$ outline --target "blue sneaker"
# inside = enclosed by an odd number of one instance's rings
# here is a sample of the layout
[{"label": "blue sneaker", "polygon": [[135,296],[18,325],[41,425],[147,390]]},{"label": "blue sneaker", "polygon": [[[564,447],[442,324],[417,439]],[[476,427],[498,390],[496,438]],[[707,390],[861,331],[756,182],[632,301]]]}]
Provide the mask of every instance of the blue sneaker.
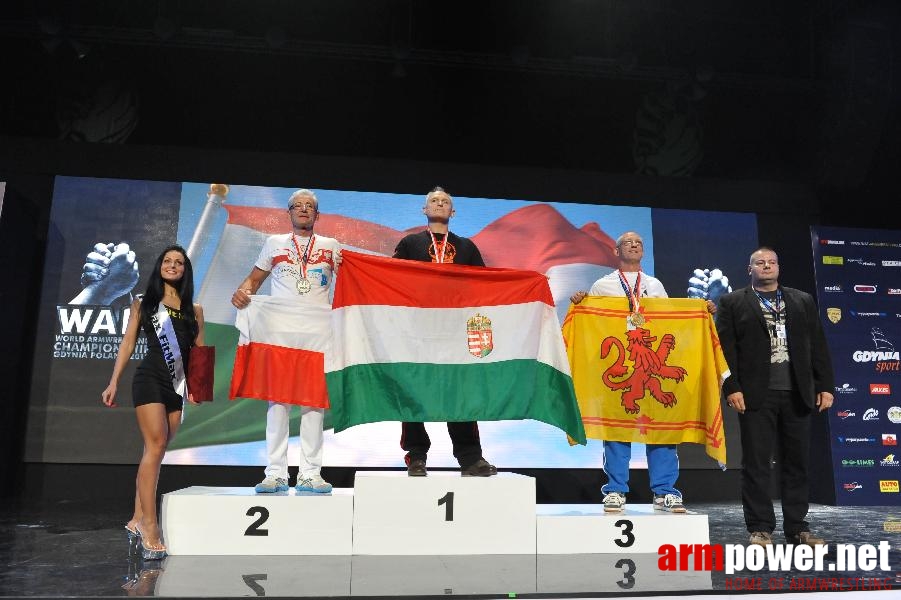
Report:
[{"label": "blue sneaker", "polygon": [[284,492],[289,489],[288,481],[285,479],[267,476],[263,481],[255,486],[255,493],[269,493]]},{"label": "blue sneaker", "polygon": [[321,494],[327,494],[331,492],[333,488],[331,484],[327,482],[318,474],[316,474],[307,476],[299,475],[295,490],[298,492],[309,492]]}]

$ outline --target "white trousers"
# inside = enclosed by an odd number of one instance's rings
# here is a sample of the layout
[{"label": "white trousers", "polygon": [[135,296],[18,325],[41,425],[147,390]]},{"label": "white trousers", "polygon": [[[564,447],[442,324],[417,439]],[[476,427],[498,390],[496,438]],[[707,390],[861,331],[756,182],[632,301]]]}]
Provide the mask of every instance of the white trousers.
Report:
[{"label": "white trousers", "polygon": [[[270,402],[267,412],[266,443],[268,458],[268,464],[265,470],[265,476],[288,479],[288,461],[289,423],[290,410],[293,405],[274,402]],[[300,430],[301,448],[299,467],[300,476],[318,476],[322,465],[324,409],[302,406]]]}]

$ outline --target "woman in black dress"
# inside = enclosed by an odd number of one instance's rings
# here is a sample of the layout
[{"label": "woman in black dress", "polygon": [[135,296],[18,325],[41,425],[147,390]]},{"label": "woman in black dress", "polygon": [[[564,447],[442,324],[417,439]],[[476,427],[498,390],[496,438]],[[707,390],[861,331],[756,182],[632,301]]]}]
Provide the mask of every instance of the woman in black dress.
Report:
[{"label": "woman in black dress", "polygon": [[161,539],[157,510],[157,483],[161,465],[168,443],[173,439],[181,423],[183,399],[194,402],[185,382],[190,348],[194,345],[203,345],[203,314],[201,306],[193,303],[193,270],[185,250],[179,246],[170,246],[160,254],[151,273],[145,295],[132,303],[129,320],[119,350],[109,385],[101,394],[102,403],[114,408],[119,379],[134,350],[141,329],[147,337],[147,353],[137,368],[133,378],[132,393],[138,424],[145,444],[137,475],[134,515],[125,527],[130,538],[139,538],[145,560],[165,557],[166,548]]}]

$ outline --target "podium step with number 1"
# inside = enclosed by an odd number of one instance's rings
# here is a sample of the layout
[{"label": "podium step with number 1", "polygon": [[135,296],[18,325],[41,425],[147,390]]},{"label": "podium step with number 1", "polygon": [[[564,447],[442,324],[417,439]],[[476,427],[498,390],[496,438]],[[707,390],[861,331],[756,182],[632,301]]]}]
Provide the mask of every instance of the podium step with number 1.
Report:
[{"label": "podium step with number 1", "polygon": [[430,472],[427,477],[408,477],[405,472],[356,472],[354,489],[353,550],[354,555],[425,555],[534,554],[536,550],[536,487],[534,478],[511,473],[501,473],[492,477],[462,477],[459,472]]}]

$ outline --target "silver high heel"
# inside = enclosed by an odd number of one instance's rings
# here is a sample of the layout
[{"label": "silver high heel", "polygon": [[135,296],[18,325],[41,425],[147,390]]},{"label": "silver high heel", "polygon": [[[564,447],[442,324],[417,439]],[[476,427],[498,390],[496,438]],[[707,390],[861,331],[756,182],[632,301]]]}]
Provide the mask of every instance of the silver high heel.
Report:
[{"label": "silver high heel", "polygon": [[148,548],[145,544],[145,537],[138,527],[136,526],[137,535],[136,542],[140,547],[142,554],[143,560],[159,560],[165,558],[167,554],[167,549],[158,549]]}]

